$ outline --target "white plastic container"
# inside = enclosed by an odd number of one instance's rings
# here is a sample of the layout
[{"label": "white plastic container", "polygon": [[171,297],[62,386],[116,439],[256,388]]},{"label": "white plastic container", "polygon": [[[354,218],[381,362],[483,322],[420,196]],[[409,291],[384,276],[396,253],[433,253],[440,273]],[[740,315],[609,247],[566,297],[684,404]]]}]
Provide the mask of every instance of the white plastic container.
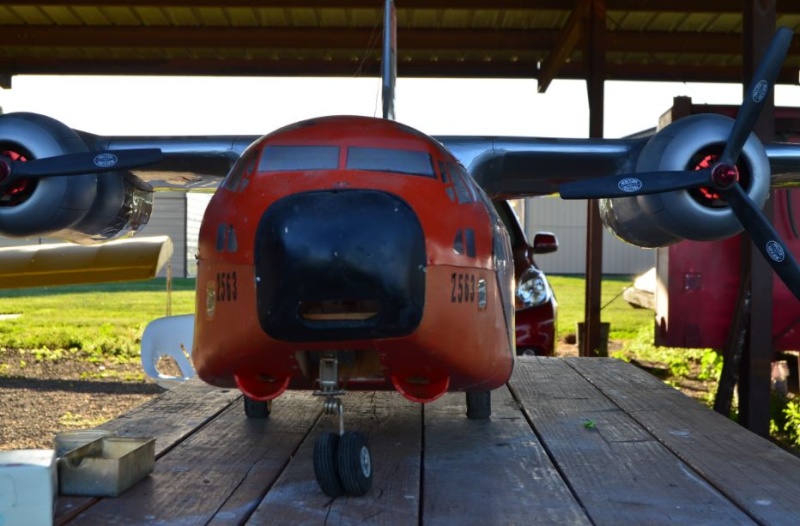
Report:
[{"label": "white plastic container", "polygon": [[27,449],[29,450],[20,450],[0,451],[0,525],[49,526],[53,524],[55,501],[58,486],[57,481],[56,458],[54,450]]}]

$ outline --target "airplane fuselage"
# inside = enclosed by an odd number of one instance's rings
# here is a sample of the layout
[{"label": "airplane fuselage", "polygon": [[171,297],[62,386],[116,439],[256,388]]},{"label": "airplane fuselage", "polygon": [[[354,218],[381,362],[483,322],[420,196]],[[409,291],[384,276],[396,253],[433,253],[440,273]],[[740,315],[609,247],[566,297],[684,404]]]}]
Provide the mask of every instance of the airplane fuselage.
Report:
[{"label": "airplane fuselage", "polygon": [[361,117],[326,117],[292,125],[270,134],[252,144],[230,172],[210,202],[200,230],[196,319],[193,359],[200,378],[218,386],[237,386],[253,400],[270,400],[289,388],[315,388],[321,352],[339,351],[339,383],[346,389],[395,389],[413,401],[429,401],[448,391],[485,391],[500,387],[510,376],[514,357],[513,264],[507,235],[489,200],[458,162],[436,141],[397,122]]}]

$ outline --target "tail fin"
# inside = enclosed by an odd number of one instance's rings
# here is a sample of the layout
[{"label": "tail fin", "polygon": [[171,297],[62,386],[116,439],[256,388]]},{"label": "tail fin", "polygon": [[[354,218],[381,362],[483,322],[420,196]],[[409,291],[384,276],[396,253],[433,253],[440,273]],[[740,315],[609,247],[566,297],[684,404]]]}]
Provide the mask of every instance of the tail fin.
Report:
[{"label": "tail fin", "polygon": [[396,8],[393,0],[385,0],[384,27],[383,56],[381,73],[382,81],[382,95],[383,117],[385,119],[395,120],[395,111],[394,106],[397,69],[396,47],[397,41],[396,36],[397,32],[396,21]]}]

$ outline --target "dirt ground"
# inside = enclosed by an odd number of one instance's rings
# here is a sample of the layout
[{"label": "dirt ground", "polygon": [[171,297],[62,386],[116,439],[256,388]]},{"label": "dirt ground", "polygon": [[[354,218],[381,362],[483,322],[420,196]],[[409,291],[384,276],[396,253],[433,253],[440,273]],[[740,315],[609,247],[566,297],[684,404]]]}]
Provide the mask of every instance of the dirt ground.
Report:
[{"label": "dirt ground", "polygon": [[15,351],[0,352],[0,450],[31,448],[51,448],[56,433],[69,430],[91,428],[115,417],[140,404],[164,390],[150,381],[133,380],[141,371],[140,364],[96,364],[75,360],[36,363],[31,359]]}]

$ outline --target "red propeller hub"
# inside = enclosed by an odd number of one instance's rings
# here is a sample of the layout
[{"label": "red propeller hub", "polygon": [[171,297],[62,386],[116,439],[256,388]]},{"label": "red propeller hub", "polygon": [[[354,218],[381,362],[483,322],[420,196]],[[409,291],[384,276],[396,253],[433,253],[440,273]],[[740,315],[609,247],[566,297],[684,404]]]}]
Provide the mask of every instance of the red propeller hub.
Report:
[{"label": "red propeller hub", "polygon": [[735,165],[720,163],[712,168],[711,175],[712,181],[717,188],[723,189],[728,188],[739,180],[739,170]]}]

